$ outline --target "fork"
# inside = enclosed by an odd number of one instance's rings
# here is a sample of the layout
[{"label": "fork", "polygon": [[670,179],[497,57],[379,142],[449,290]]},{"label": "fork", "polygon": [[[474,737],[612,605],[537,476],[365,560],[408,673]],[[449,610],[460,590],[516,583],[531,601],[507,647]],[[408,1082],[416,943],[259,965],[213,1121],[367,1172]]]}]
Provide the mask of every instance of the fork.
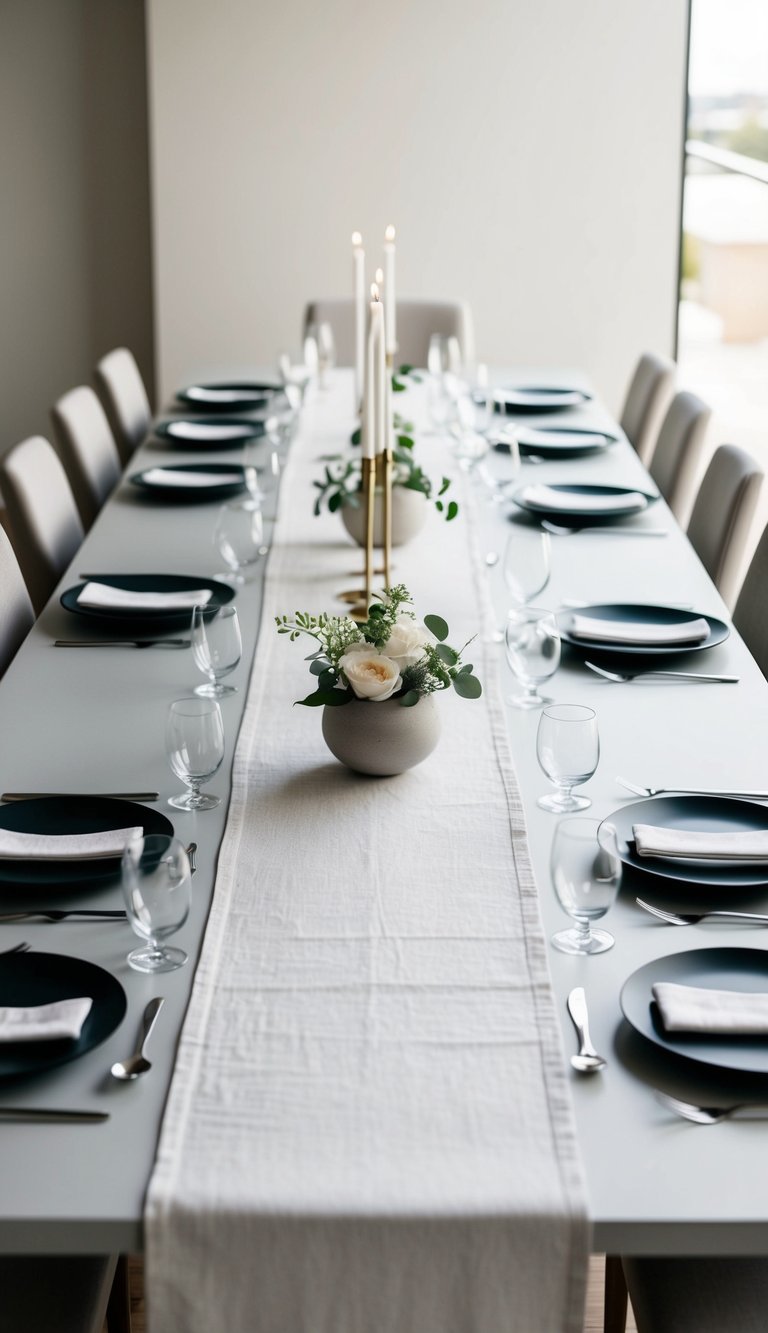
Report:
[{"label": "fork", "polygon": [[27,942],[21,942],[5,950],[0,951],[0,955],[17,954],[29,952],[31,947]]},{"label": "fork", "polygon": [[592,534],[619,537],[663,537],[669,534],[666,529],[656,528],[628,528],[604,526],[591,526],[587,525],[569,526],[558,524],[546,519],[540,519],[540,526],[545,530],[556,536],[569,536],[584,532]]},{"label": "fork", "polygon": [[613,682],[622,683],[652,677],[672,678],[681,680],[726,683],[738,683],[740,678],[736,676],[648,669],[636,672],[620,671],[609,671],[585,659],[585,665],[595,673]]},{"label": "fork", "polygon": [[711,918],[716,918],[751,924],[768,925],[768,915],[756,913],[748,913],[729,910],[714,910],[697,914],[684,914],[674,913],[654,906],[639,898],[635,898],[636,904],[652,915],[669,924],[677,926],[693,925]]},{"label": "fork", "polygon": [[748,790],[738,790],[707,788],[655,788],[636,785],[620,777],[616,777],[615,781],[627,790],[638,796],[649,798],[661,795],[680,794],[733,797],[744,799],[768,800],[768,791]]},{"label": "fork", "polygon": [[768,1118],[768,1104],[735,1104],[723,1107],[707,1107],[687,1102],[656,1090],[655,1096],[662,1105],[684,1119],[698,1124],[711,1125],[732,1118],[748,1120]]}]

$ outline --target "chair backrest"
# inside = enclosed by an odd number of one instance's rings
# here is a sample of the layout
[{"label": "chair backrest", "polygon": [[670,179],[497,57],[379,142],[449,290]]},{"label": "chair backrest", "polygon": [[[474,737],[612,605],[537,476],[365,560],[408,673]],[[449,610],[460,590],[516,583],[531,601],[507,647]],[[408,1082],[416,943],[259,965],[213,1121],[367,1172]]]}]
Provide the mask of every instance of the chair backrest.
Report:
[{"label": "chair backrest", "polygon": [[0,675],[3,674],[34,622],[34,613],[18,562],[9,539],[4,530],[0,526]]},{"label": "chair backrest", "polygon": [[119,455],[104,411],[94,391],[89,386],[81,386],[70,391],[57,401],[51,413],[58,445],[73,491],[81,519],[86,530],[90,527],[108,495],[120,479],[121,467]]},{"label": "chair backrest", "polygon": [[640,357],[626,395],[620,421],[623,430],[643,462],[647,465],[652,455],[662,421],[673,397],[676,371],[674,362],[664,356],[648,353]]},{"label": "chair backrest", "polygon": [[[409,300],[397,300],[397,364],[408,364],[422,368],[426,367],[430,336],[434,334],[458,338],[464,363],[471,363],[474,359],[474,338],[471,308],[464,302],[440,302]],[[337,364],[341,366],[353,366],[355,358],[355,332],[354,303],[352,299],[316,300],[307,305],[304,316],[304,334],[314,324],[325,322],[330,324],[333,330]]]},{"label": "chair backrest", "polygon": [[150,428],[152,417],[150,404],[139,368],[133,355],[128,348],[118,348],[105,355],[99,362],[95,371],[96,384],[123,463],[127,462],[138,445],[146,436]]},{"label": "chair backrest", "polygon": [[704,476],[695,501],[688,528],[688,537],[723,598],[729,604],[734,596],[764,475],[762,470],[750,454],[733,445],[724,445],[717,449]]},{"label": "chair backrest", "polygon": [[683,391],[676,394],[664,418],[649,469],[651,475],[675,516],[680,520],[684,517],[688,508],[712,410],[693,393]]},{"label": "chair backrest", "polygon": [[742,636],[764,675],[768,678],[768,527],[766,527],[753,556],[733,612],[733,623]]},{"label": "chair backrest", "polygon": [[51,444],[41,436],[30,438],[11,449],[0,461],[0,487],[6,506],[14,547],[33,606],[39,614],[62,572],[71,561],[83,540],[83,528],[64,468]]}]

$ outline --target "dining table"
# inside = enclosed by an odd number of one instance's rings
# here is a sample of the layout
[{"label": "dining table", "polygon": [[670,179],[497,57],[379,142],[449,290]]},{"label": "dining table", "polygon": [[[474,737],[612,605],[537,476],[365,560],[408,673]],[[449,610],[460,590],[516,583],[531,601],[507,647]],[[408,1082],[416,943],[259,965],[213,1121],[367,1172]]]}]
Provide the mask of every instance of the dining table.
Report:
[{"label": "dining table", "polygon": [[[245,920],[251,909],[237,880],[239,842],[265,811],[263,875],[287,857],[297,884],[316,873],[317,847],[295,833],[307,815],[301,779],[283,793],[278,820],[265,795],[280,752],[274,736],[255,796],[235,818],[240,727],[249,724],[249,762],[259,767],[259,726],[282,727],[293,759],[319,742],[319,710],[296,708],[292,660],[303,646],[281,641],[286,677],[276,665],[272,609],[304,579],[307,609],[344,613],[334,594],[362,577],[362,556],[333,513],[312,517],[312,483],[322,454],[345,451],[355,420],[351,371],[337,370],[307,391],[281,484],[265,509],[269,553],[235,597],[244,641],[242,660],[229,679],[238,689],[222,702],[227,755],[211,785],[222,805],[196,815],[170,810],[166,802],[180,785],[167,766],[163,736],[168,705],[201,682],[190,651],[123,647],[56,648],[55,640],[104,636],[60,605],[59,595],[86,574],[164,573],[211,577],[223,571],[213,540],[217,503],[165,503],[131,485],[130,474],[156,466],[240,460],[239,449],[204,455],[151,435],[140,447],[0,684],[0,789],[4,792],[157,792],[183,843],[197,843],[191,914],[174,940],[191,955],[188,966],[154,979],[130,970],[125,957],[136,941],[127,922],[0,920],[0,949],[28,940],[32,948],[90,960],[117,977],[127,993],[127,1017],[100,1047],[30,1080],[0,1082],[0,1106],[74,1107],[110,1113],[103,1125],[0,1125],[0,1253],[61,1254],[148,1251],[173,1205],[173,1183],[183,1168],[184,1127],[219,1072],[206,1079],[204,1007],[228,1004],[226,978],[216,972],[222,902],[234,893]],[[765,950],[763,927],[710,923],[676,929],[636,906],[642,888],[629,872],[606,920],[616,946],[597,957],[567,957],[547,943],[568,921],[553,892],[550,859],[557,818],[536,805],[549,786],[535,754],[539,714],[508,705],[513,680],[498,633],[509,611],[502,553],[521,511],[486,484],[489,471],[500,483],[609,485],[657,490],[606,406],[590,393],[581,404],[524,423],[606,431],[617,442],[586,457],[544,460],[524,456],[518,476],[504,451],[491,451],[485,473],[459,468],[447,433],[429,423],[424,383],[410,382],[395,406],[414,421],[419,462],[431,476],[450,475],[461,512],[449,523],[433,511],[418,538],[394,552],[394,579],[409,585],[418,613],[437,612],[473,641],[470,658],[489,695],[492,725],[477,744],[491,746],[513,813],[523,886],[531,873],[524,919],[532,984],[541,999],[538,1067],[520,1057],[520,1080],[541,1081],[564,1217],[551,1223],[558,1242],[546,1254],[546,1227],[539,1231],[539,1282],[569,1263],[562,1253],[571,1244],[570,1311],[583,1295],[584,1252],[679,1255],[768,1254],[768,1207],[759,1166],[766,1120],[697,1126],[674,1115],[655,1095],[658,1090],[699,1104],[760,1101],[765,1078],[681,1059],[634,1032],[621,1013],[620,994],[627,979],[646,963],[688,950],[721,947]],[[636,800],[616,779],[677,790],[766,788],[768,686],[683,531],[661,498],[612,529],[551,536],[551,578],[536,603],[561,615],[574,604],[633,603],[680,606],[723,620],[731,630],[722,643],[674,662],[687,670],[736,675],[738,684],[650,678],[616,683],[589,670],[580,654],[567,650],[546,691],[559,703],[587,704],[598,714],[600,765],[583,788],[595,817],[605,819]],[[466,700],[449,700],[442,743],[424,765],[402,778],[356,779],[373,825],[386,817],[392,787],[411,781],[424,804],[462,786],[462,767],[438,778],[441,750]],[[519,1205],[513,1172],[492,1195],[457,1192],[449,1154],[443,1162],[445,1197],[416,1178],[411,1203],[438,1228],[466,1196],[468,1211],[510,1223]],[[324,1187],[308,1211],[322,1223],[335,1197],[344,1219],[356,1216],[349,1175],[332,1174],[342,1156],[331,1117],[344,1127],[346,1110],[340,1090],[325,1108],[331,1154],[316,1140]],[[568,1063],[576,1038],[565,1003],[573,987],[584,987],[595,1045],[608,1063],[599,1074],[579,1075]],[[108,1071],[132,1051],[145,1004],[160,993],[166,1002],[151,1039],[152,1072],[132,1084],[119,1084]],[[358,870],[321,881],[340,938],[355,920],[354,876],[373,873],[347,831],[337,864],[354,852]],[[493,375],[498,385],[589,385],[576,369],[518,369]],[[275,991],[295,984],[296,957],[279,948],[258,966]],[[477,1046],[477,1032],[460,1006],[446,1005],[441,1040]],[[283,1212],[294,1229],[303,1214],[291,1183],[258,1204],[271,1220]],[[477,1108],[469,1081],[456,1078],[451,1111],[471,1133]],[[118,879],[87,894],[88,907],[117,909],[123,905]],[[480,795],[474,804],[474,849],[498,834],[484,825]],[[23,910],[26,891],[2,888],[0,912]],[[265,1132],[298,1114],[275,1097]],[[48,906],[83,906],[83,894],[59,887]],[[302,1265],[284,1281],[298,1288],[318,1280],[315,1269]],[[459,917],[456,935],[463,968],[474,946]],[[750,898],[753,909],[768,913],[768,883]],[[488,898],[486,923],[507,911],[503,899]],[[513,1253],[528,1213],[504,1235]],[[380,1206],[382,1223],[400,1214],[393,1196]],[[429,1158],[434,1123],[422,1126],[424,1160]],[[494,1237],[492,1262],[502,1271],[505,1251]],[[255,659],[275,672],[266,680],[251,668]],[[423,870],[415,854],[411,891]],[[472,596],[456,598],[463,577]],[[300,565],[284,563],[289,544]],[[210,1124],[212,1150],[222,1125]],[[514,1149],[514,1124],[502,1131]],[[458,849],[455,872],[468,869]],[[287,1253],[272,1251],[277,1269]]]}]

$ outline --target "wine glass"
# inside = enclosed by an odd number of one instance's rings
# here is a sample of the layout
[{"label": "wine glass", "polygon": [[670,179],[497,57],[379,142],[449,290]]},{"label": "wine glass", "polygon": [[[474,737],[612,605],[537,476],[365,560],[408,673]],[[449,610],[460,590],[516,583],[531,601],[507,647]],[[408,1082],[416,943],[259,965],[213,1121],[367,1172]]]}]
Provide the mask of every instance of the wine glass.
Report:
[{"label": "wine glass", "polygon": [[436,380],[441,380],[443,373],[449,369],[447,338],[443,335],[435,333],[430,336],[428,348],[427,367],[429,374]]},{"label": "wine glass", "polygon": [[530,603],[549,583],[551,571],[551,541],[548,532],[514,523],[508,536],[503,559],[503,576],[513,605],[519,607]]},{"label": "wine glass", "polygon": [[242,585],[247,580],[241,571],[251,569],[267,551],[263,543],[263,519],[261,511],[252,500],[245,504],[229,504],[221,506],[214,534],[214,542],[229,568],[227,575],[235,584]]},{"label": "wine glass", "polygon": [[551,855],[551,875],[557,899],[567,914],[577,923],[576,927],[558,932],[552,937],[552,946],[565,953],[583,955],[604,952],[615,944],[613,936],[603,929],[592,930],[592,923],[605,915],[615,900],[621,881],[621,862],[619,857],[616,829],[612,824],[589,818],[570,818],[560,822],[556,828]]},{"label": "wine glass", "polygon": [[511,705],[523,709],[539,708],[553,701],[538,694],[538,686],[554,674],[560,662],[561,641],[554,614],[541,608],[523,607],[510,612],[505,632],[505,649],[508,663],[515,676],[524,687],[524,694],[510,697],[508,701]]},{"label": "wine glass", "polygon": [[[336,352],[333,332],[331,324],[327,322],[320,322],[310,326],[307,332],[309,337],[313,338],[316,348],[316,361],[318,381],[318,388],[327,388],[326,373],[333,368],[336,362]],[[305,361],[306,359],[306,341],[305,343]]]},{"label": "wine glass", "polygon": [[540,719],[537,736],[537,758],[543,771],[557,789],[556,793],[540,797],[536,803],[542,808],[554,813],[567,813],[588,808],[591,804],[590,797],[573,795],[572,788],[589,780],[598,766],[600,750],[597,718],[594,710],[586,706],[563,704],[546,708]]},{"label": "wine glass", "polygon": [[212,617],[206,607],[198,606],[193,609],[191,632],[191,641],[194,659],[201,672],[209,678],[207,684],[196,686],[194,693],[202,697],[219,698],[237,691],[235,686],[221,684],[221,680],[231,673],[239,664],[242,654],[242,641],[237,610],[233,605],[227,605],[218,609]]},{"label": "wine glass", "polygon": [[260,509],[265,501],[277,490],[282,468],[278,442],[267,433],[267,437],[247,439],[243,446],[243,462],[246,485],[249,492],[249,499],[246,503],[246,507]]},{"label": "wine glass", "polygon": [[122,886],[129,921],[134,932],[145,941],[144,945],[128,954],[127,961],[134,970],[152,973],[167,972],[181,967],[187,960],[187,954],[179,948],[165,946],[160,942],[180,929],[188,917],[191,898],[191,871],[187,851],[179,840],[169,835],[152,834],[132,839],[125,847],[121,864]]},{"label": "wine glass", "polygon": [[181,810],[194,812],[213,808],[221,803],[218,796],[200,793],[199,787],[213,777],[221,765],[224,755],[224,732],[220,706],[217,700],[194,696],[174,701],[169,708],[166,725],[166,752],[172,771],[187,784],[189,791],[169,799],[169,804]]}]

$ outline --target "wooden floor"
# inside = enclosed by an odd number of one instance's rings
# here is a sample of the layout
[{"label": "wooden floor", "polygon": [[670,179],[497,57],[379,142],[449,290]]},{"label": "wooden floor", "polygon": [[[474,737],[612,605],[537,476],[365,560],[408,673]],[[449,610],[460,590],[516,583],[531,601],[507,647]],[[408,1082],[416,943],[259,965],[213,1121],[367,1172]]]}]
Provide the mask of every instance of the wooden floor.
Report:
[{"label": "wooden floor", "polygon": [[[591,1258],[584,1333],[603,1333],[603,1288],[604,1262],[601,1256]],[[134,1258],[129,1261],[131,1292],[132,1333],[146,1333],[146,1328],[143,1285],[143,1264],[141,1258]],[[627,1333],[636,1333],[636,1326],[630,1309],[627,1321]]]}]

